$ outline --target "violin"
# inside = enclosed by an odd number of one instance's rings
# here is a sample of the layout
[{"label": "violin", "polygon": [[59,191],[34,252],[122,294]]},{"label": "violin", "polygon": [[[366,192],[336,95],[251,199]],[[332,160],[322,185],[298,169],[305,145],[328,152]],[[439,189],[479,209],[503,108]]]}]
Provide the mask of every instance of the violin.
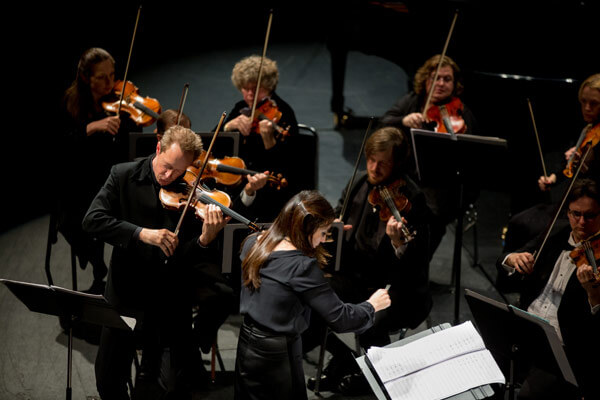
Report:
[{"label": "violin", "polygon": [[139,89],[130,81],[117,80],[113,89],[114,93],[120,99],[113,102],[103,102],[102,105],[104,110],[108,112],[118,114],[119,111],[126,112],[133,121],[139,126],[145,127],[149,126],[155,122],[162,110],[160,103],[156,99],[148,97],[142,97],[139,93]]},{"label": "violin", "polygon": [[596,284],[600,284],[600,275],[598,275],[598,269],[596,260],[600,258],[600,231],[588,239],[581,242],[581,245],[572,250],[569,255],[578,268],[583,265],[589,265],[591,266],[596,277]]},{"label": "violin", "polygon": [[[229,186],[239,184],[242,179],[242,175],[254,175],[259,172],[246,169],[245,162],[240,158],[227,156],[221,159],[214,158],[209,156],[207,167],[203,173],[201,178],[213,178],[218,183]],[[269,183],[278,190],[287,186],[288,182],[281,174],[270,173],[267,178]],[[207,153],[204,149],[199,157],[193,162],[192,167],[196,177],[199,172],[200,168],[204,161]]]},{"label": "violin", "polygon": [[575,162],[575,154],[577,153],[582,154],[584,150],[587,146],[595,147],[600,141],[600,123],[595,124],[593,127],[590,123],[582,132],[576,146],[576,150],[571,156],[568,161],[563,173],[566,177],[571,178],[573,177],[573,170]]},{"label": "violin", "polygon": [[[273,127],[277,133],[276,138],[283,141],[289,134],[290,126],[284,127],[275,123],[282,118],[282,113],[277,106],[276,102],[269,97],[266,97],[257,105],[252,123],[251,132],[259,133],[259,122],[263,120],[267,120],[271,122]],[[240,112],[248,117],[251,117],[251,108],[245,107]]]},{"label": "violin", "polygon": [[432,127],[435,132],[451,133],[464,133],[466,130],[466,125],[462,116],[464,107],[462,101],[457,97],[453,97],[448,103],[441,105],[432,105],[427,109],[426,118],[432,125]]},{"label": "violin", "polygon": [[403,222],[400,212],[403,211],[409,212],[411,208],[411,204],[407,197],[402,192],[402,188],[407,184],[403,179],[399,179],[388,185],[378,185],[372,189],[368,196],[369,203],[375,207],[379,207],[379,216],[381,221],[387,221],[393,216],[397,221],[402,223],[402,232],[405,243],[415,238],[416,232],[410,232]]},{"label": "violin", "polygon": [[[212,204],[220,208],[224,214],[246,225],[254,231],[258,231],[259,227],[243,216],[229,208],[231,204],[231,199],[227,193],[217,190],[210,190],[207,188],[198,186],[191,198],[189,206],[194,209],[194,215],[204,221],[207,205]],[[171,191],[161,187],[159,194],[159,198],[163,206],[168,209],[180,211],[185,207],[189,197],[189,193],[194,187],[198,172],[197,168],[191,166],[186,169],[184,177],[184,182],[180,184],[179,191]]]}]

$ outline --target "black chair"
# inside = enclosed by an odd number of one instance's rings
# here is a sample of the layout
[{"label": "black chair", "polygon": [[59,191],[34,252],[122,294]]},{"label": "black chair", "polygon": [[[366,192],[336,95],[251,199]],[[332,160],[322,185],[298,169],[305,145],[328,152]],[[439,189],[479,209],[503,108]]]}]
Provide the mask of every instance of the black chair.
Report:
[{"label": "black chair", "polygon": [[294,143],[294,162],[298,169],[303,171],[294,178],[297,180],[296,184],[299,191],[301,190],[318,189],[319,163],[319,142],[317,130],[313,127],[303,124],[298,124],[299,134]]}]

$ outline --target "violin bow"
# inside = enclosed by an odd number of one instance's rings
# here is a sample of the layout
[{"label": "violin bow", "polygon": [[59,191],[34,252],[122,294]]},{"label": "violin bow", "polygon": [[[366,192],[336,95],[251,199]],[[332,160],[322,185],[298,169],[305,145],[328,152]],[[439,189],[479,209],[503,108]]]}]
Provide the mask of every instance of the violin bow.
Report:
[{"label": "violin bow", "polygon": [[[123,81],[123,89],[120,97],[119,104],[117,112],[117,116],[119,116],[124,96],[126,83],[127,83],[127,77],[131,58],[133,49],[134,42],[137,30],[139,20],[141,12],[142,6],[140,5],[138,9],[137,15],[134,28],[127,61]],[[114,136],[113,139],[114,141]]]},{"label": "violin bow", "polygon": [[350,191],[351,191],[358,168],[366,142],[366,140],[369,135],[374,117],[371,117],[367,128],[364,135],[360,150],[359,151],[357,159],[355,163],[354,171],[351,177],[341,210],[339,215],[339,219],[342,220],[346,212],[347,206],[349,201]]},{"label": "violin bow", "polygon": [[544,160],[543,153],[541,147],[540,141],[537,128],[531,103],[529,99],[527,97],[527,101],[532,121],[535,135],[537,142],[537,144],[540,155],[543,171],[545,177],[549,177],[548,176]]},{"label": "violin bow", "polygon": [[184,86],[177,113],[177,117],[176,124],[179,125],[183,111],[183,109],[187,96],[189,89],[190,84],[186,83]]},{"label": "violin bow", "polygon": [[263,64],[264,59],[266,56],[266,54],[270,32],[272,22],[273,12],[271,8],[269,16],[267,27],[261,60],[259,66],[259,70],[258,75],[257,84],[254,95],[253,104],[251,111],[250,120],[254,122],[254,118],[257,104],[258,97],[258,93],[260,89],[261,80],[262,76]]},{"label": "violin bow", "polygon": [[590,144],[582,158],[580,163],[568,187],[563,196],[559,206],[544,236],[544,238],[538,250],[534,252],[534,261],[532,267],[533,268],[537,262],[539,256],[542,250],[545,245],[547,240],[558,217],[575,182],[589,154],[591,153],[592,147]]},{"label": "violin bow", "polygon": [[431,87],[429,91],[423,111],[423,116],[425,116],[429,107],[434,90],[442,64],[444,60],[450,40],[458,15],[458,9],[453,18],[450,29],[445,42],[442,53],[435,72]]},{"label": "violin bow", "polygon": [[215,131],[212,138],[211,142],[207,151],[207,155],[197,176],[192,189],[189,194],[188,198],[174,232],[177,237],[184,217],[191,202],[192,198],[196,191],[200,180],[205,169],[208,161],[208,156],[211,152],[217,136],[220,130],[224,120],[226,116],[226,112],[223,112],[220,118],[219,122]]}]

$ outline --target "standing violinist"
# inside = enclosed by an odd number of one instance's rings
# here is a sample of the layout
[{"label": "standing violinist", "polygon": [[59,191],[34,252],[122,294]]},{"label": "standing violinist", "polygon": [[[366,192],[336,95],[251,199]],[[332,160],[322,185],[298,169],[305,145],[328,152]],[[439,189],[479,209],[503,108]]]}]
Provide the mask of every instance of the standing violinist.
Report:
[{"label": "standing violinist", "polygon": [[[113,249],[105,297],[120,313],[137,319],[136,330],[131,332],[107,327],[103,328],[95,366],[97,387],[102,399],[128,399],[127,384],[136,347],[141,345],[144,353],[160,356],[157,345],[169,347],[171,374],[168,387],[174,396],[189,392],[189,378],[194,350],[191,335],[191,303],[192,283],[190,266],[206,259],[212,259],[217,251],[214,240],[229,218],[223,216],[221,209],[211,204],[207,206],[201,227],[191,213],[183,221],[178,235],[174,233],[181,216],[180,212],[164,208],[159,199],[160,189],[175,191],[183,182],[183,174],[202,150],[202,140],[193,131],[180,126],[173,126],[165,132],[154,154],[140,160],[113,166],[106,182],[91,204],[83,222],[85,231],[112,245]],[[136,382],[136,390],[141,389],[140,380]],[[161,363],[148,361],[150,365],[157,366]],[[151,384],[156,382],[141,382]]]},{"label": "standing violinist", "polygon": [[[299,181],[293,177],[301,172],[293,168],[293,160],[299,156],[292,151],[294,140],[298,133],[298,124],[293,109],[280,97],[275,92],[279,79],[279,70],[276,62],[266,57],[262,61],[262,69],[260,79],[260,88],[257,87],[261,62],[261,57],[253,55],[244,58],[235,64],[231,77],[233,85],[241,92],[243,99],[235,104],[228,116],[224,126],[224,131],[238,131],[241,135],[239,156],[243,159],[250,170],[280,173],[290,182],[290,186],[279,190],[263,185],[267,182],[263,177],[251,187],[246,186],[244,192],[240,194],[249,208],[250,216],[257,218],[261,222],[272,222],[288,199],[295,193],[294,182]],[[252,122],[250,118],[256,96],[255,117],[263,113],[258,109],[262,106],[266,116],[276,108],[281,113],[281,117],[261,119],[257,117]],[[287,130],[287,136],[279,133],[276,126]],[[254,179],[248,181],[253,183]]]},{"label": "standing violinist", "polygon": [[[597,343],[600,332],[600,275],[593,270],[592,263],[598,263],[600,256],[598,244],[600,237],[600,189],[597,182],[588,178],[576,180],[565,204],[569,225],[551,234],[544,246],[540,248],[542,234],[517,251],[499,257],[497,265],[500,272],[508,275],[520,285],[520,307],[548,321],[556,330],[565,347],[566,354],[579,386],[579,396],[575,397],[561,379],[549,376],[540,371],[531,370],[521,391],[524,398],[576,398],[595,399],[600,396],[597,379],[600,374],[600,348]],[[582,250],[583,242],[589,239],[595,243],[592,260],[585,257]],[[540,253],[534,265],[534,252]]]},{"label": "standing violinist", "polygon": [[[340,214],[344,200],[348,195],[347,210],[341,218],[346,226],[343,241],[339,272],[332,272],[331,285],[344,302],[357,302],[378,288],[383,288],[390,284],[391,307],[376,314],[374,326],[358,336],[361,347],[382,346],[390,343],[389,334],[402,328],[415,328],[427,318],[432,306],[432,299],[428,287],[428,264],[429,223],[431,213],[425,202],[424,196],[406,173],[408,142],[400,130],[391,126],[375,131],[367,140],[365,146],[367,170],[356,175],[352,187],[346,187],[336,211],[336,216]],[[320,390],[340,391],[346,394],[368,392],[369,387],[354,360],[354,356],[347,346],[331,333],[327,340],[327,350],[334,356],[324,370],[320,385]],[[406,199],[410,203],[399,212],[406,221],[398,221],[393,217],[383,221],[380,216],[381,206],[369,203],[378,185],[399,188],[395,195],[399,203]],[[321,320],[312,321],[303,341],[306,351],[321,343],[324,325]],[[402,224],[408,225],[411,231],[416,231],[416,237],[410,241],[402,234]],[[308,382],[308,388],[313,390],[316,382],[312,377]]]},{"label": "standing violinist", "polygon": [[[457,103],[455,115],[450,115],[462,123],[463,129],[454,132],[472,134],[478,131],[477,121],[469,108],[459,98],[464,89],[461,72],[456,62],[447,56],[443,58],[436,81],[433,82],[437,68],[440,63],[441,55],[435,55],[427,60],[417,71],[414,77],[413,90],[400,99],[385,113],[380,122],[385,126],[394,126],[400,128],[409,139],[410,137],[410,128],[431,130],[428,126],[430,112],[439,114],[439,107]],[[446,183],[439,183],[421,186],[436,220],[432,226],[431,239],[431,256],[435,252],[446,230],[446,225],[456,218],[459,211],[456,206],[458,195],[457,186],[448,180]],[[469,189],[465,205],[475,200],[476,194]],[[430,91],[432,91],[427,115],[422,114]],[[415,168],[413,159],[411,168]]]},{"label": "standing violinist", "polygon": [[113,95],[115,71],[115,60],[106,50],[99,48],[90,48],[81,55],[77,68],[76,78],[65,92],[63,100],[63,114],[61,126],[61,156],[57,167],[63,179],[58,180],[63,183],[58,192],[58,228],[72,247],[79,260],[81,268],[86,268],[88,261],[92,264],[94,280],[89,292],[100,294],[104,291],[104,278],[108,272],[104,260],[104,244],[82,231],[81,222],[90,203],[104,182],[113,164],[126,161],[127,150],[123,147],[126,141],[120,139],[123,132],[136,130],[134,122],[123,121],[117,116],[108,116],[101,104]]}]

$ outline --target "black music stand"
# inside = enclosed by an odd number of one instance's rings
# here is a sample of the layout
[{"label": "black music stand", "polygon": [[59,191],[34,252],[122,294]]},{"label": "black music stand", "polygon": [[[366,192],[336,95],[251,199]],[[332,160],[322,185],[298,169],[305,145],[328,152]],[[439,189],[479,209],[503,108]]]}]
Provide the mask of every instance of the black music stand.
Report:
[{"label": "black music stand", "polygon": [[515,379],[518,370],[531,365],[558,376],[562,376],[567,383],[578,386],[559,338],[554,328],[546,321],[521,309],[494,300],[465,288],[465,296],[474,318],[477,327],[487,347],[504,373],[508,373],[509,379],[507,386],[510,400],[514,399]]},{"label": "black music stand", "polygon": [[461,257],[463,234],[463,215],[466,208],[465,199],[465,187],[480,189],[484,188],[497,189],[504,187],[506,176],[504,171],[506,152],[506,140],[500,138],[463,134],[454,135],[423,130],[411,129],[411,137],[417,175],[420,184],[433,186],[441,184],[447,187],[449,182],[458,188],[456,201],[457,217],[453,257],[453,273],[455,288],[454,325],[459,324]]},{"label": "black music stand", "polygon": [[4,283],[14,295],[22,301],[30,311],[61,317],[66,321],[68,332],[67,386],[66,391],[66,399],[71,400],[72,393],[71,381],[72,367],[73,323],[80,321],[95,324],[127,330],[132,330],[135,325],[135,319],[123,317],[100,295],[93,295],[58,287],[10,280],[0,279],[0,282]]}]

